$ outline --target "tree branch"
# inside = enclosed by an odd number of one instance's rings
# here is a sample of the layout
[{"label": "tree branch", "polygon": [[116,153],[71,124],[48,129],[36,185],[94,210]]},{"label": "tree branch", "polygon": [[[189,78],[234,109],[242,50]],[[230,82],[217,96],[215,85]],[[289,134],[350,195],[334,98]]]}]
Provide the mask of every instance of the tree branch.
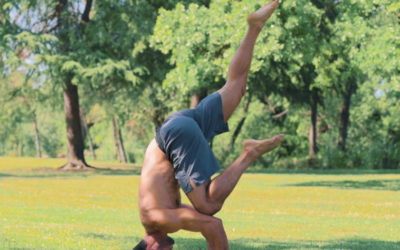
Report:
[{"label": "tree branch", "polygon": [[61,13],[64,9],[66,6],[68,2],[68,0],[60,0],[58,4],[56,6],[56,10],[55,15],[57,18],[57,23],[56,27],[60,27],[61,25],[62,20],[61,19]]},{"label": "tree branch", "polygon": [[273,116],[272,117],[273,119],[277,119],[287,114],[288,112],[288,110],[284,110],[284,111],[280,113]]},{"label": "tree branch", "polygon": [[272,105],[267,96],[263,96],[265,97],[261,97],[259,98],[260,102],[261,102],[265,105],[268,106],[268,110],[269,109],[271,113],[275,113],[275,110],[276,106]]}]

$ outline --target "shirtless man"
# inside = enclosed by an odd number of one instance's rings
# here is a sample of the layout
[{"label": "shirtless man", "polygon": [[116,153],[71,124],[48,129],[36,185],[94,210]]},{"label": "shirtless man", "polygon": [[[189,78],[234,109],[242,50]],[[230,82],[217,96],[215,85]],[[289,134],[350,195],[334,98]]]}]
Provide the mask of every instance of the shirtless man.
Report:
[{"label": "shirtless man", "polygon": [[[182,229],[201,233],[206,238],[209,249],[229,249],[228,242],[221,220],[213,216],[221,209],[225,200],[234,188],[242,174],[252,162],[264,154],[279,146],[283,138],[283,134],[264,140],[244,140],[242,153],[226,170],[211,181],[210,177],[219,170],[219,166],[208,143],[215,135],[228,131],[227,121],[239,103],[245,92],[247,79],[255,42],[263,26],[278,6],[279,0],[272,0],[257,11],[247,16],[248,32],[230,64],[227,82],[221,89],[204,99],[195,109],[180,111],[168,117],[161,126],[157,128],[155,138],[147,148],[141,174],[139,190],[139,200],[140,218],[146,232],[145,237],[134,249],[172,249],[174,241],[166,235]],[[182,204],[179,191],[179,186],[183,189],[193,206]]]}]

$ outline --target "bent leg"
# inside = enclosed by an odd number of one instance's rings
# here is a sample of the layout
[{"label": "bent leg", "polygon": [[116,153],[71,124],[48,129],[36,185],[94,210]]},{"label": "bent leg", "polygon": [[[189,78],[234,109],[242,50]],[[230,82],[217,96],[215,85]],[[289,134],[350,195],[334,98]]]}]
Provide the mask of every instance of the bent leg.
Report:
[{"label": "bent leg", "polygon": [[175,232],[182,229],[194,232],[201,232],[207,241],[209,249],[229,249],[227,237],[220,219],[202,214],[193,209],[188,206],[182,206],[181,208],[173,209],[153,209],[149,211],[146,226],[145,224],[146,231],[153,231],[162,232],[166,234]]},{"label": "bent leg", "polygon": [[265,23],[269,18],[278,5],[279,0],[270,0],[272,1],[247,17],[248,25],[248,31],[236,53],[230,63],[228,74],[228,78],[226,84],[218,91],[222,98],[224,118],[225,122],[227,122],[229,118],[240,102],[241,99],[245,92],[246,88],[247,78],[252,58],[255,43],[260,32]]},{"label": "bent leg", "polygon": [[251,163],[262,155],[272,150],[280,145],[284,135],[282,134],[266,140],[246,140],[243,144],[244,148],[242,154],[222,173],[213,180],[197,186],[192,182],[191,183],[193,190],[187,194],[188,197],[191,202],[198,211],[205,214],[212,215],[219,211],[221,209],[224,202],[229,195],[233,190],[243,173]]}]

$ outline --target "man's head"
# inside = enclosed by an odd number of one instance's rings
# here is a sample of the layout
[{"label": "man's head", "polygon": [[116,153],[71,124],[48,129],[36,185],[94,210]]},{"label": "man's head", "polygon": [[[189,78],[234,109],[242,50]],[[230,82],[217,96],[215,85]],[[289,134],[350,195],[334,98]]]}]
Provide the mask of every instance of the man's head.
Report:
[{"label": "man's head", "polygon": [[160,250],[171,250],[173,249],[174,241],[171,237],[167,236],[167,234],[163,233],[154,233],[150,234],[147,234],[143,240],[137,245],[132,249],[135,250],[145,250],[149,249]]}]

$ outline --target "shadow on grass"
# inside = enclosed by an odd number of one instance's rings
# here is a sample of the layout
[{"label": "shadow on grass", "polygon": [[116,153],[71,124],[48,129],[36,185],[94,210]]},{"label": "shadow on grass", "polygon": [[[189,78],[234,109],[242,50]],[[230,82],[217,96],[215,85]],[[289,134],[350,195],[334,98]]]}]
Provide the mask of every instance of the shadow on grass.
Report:
[{"label": "shadow on grass", "polygon": [[11,177],[13,177],[13,175],[8,174],[0,173],[0,178]]},{"label": "shadow on grass", "polygon": [[114,175],[118,176],[129,175],[140,175],[141,171],[141,168],[132,168],[128,169],[97,169],[93,172],[95,172],[95,174],[104,175]]},{"label": "shadow on grass", "polygon": [[284,169],[280,170],[272,169],[253,169],[249,168],[251,169],[246,170],[246,174],[290,174],[297,175],[295,174],[318,175],[373,175],[396,174],[400,174],[400,169],[397,170],[393,169],[374,170],[370,169],[369,170],[361,169],[314,169],[296,170]]},{"label": "shadow on grass", "polygon": [[[266,249],[358,249],[396,249],[400,249],[400,242],[383,241],[371,239],[359,238],[341,239],[329,241],[299,241],[291,242],[269,241],[257,239],[241,238],[243,239],[234,239],[229,241],[230,249],[233,250],[243,250]],[[174,249],[178,250],[183,249],[189,249],[193,250],[202,249],[208,249],[205,239],[181,238],[174,238],[175,242]],[[138,238],[137,242],[132,244],[132,248],[140,241]]]},{"label": "shadow on grass", "polygon": [[[230,249],[235,250],[267,249],[358,249],[400,249],[400,242],[381,241],[372,239],[359,238],[341,239],[329,241],[299,241],[291,242],[269,241],[254,239],[245,238],[241,239],[234,239],[229,241]],[[176,237],[174,249],[207,249],[206,241],[203,239],[177,238]]]},{"label": "shadow on grass", "polygon": [[3,178],[69,178],[73,177],[74,178],[78,177],[85,178],[92,176],[135,176],[140,175],[141,169],[139,168],[114,169],[108,168],[102,168],[87,170],[70,170],[66,171],[53,168],[38,168],[36,169],[21,170],[15,169],[11,170],[6,173],[0,173],[0,179]]},{"label": "shadow on grass", "polygon": [[348,180],[344,181],[327,181],[307,182],[289,185],[290,186],[297,186],[308,187],[312,186],[317,187],[329,187],[345,189],[364,189],[383,190],[400,191],[400,180],[379,180],[357,181]]},{"label": "shadow on grass", "polygon": [[[82,235],[86,238],[90,238],[104,240],[106,241],[111,240],[117,240],[121,242],[135,242],[139,242],[141,239],[137,237],[127,236],[122,236],[106,234],[90,233]],[[131,243],[133,244],[135,243]]]}]

